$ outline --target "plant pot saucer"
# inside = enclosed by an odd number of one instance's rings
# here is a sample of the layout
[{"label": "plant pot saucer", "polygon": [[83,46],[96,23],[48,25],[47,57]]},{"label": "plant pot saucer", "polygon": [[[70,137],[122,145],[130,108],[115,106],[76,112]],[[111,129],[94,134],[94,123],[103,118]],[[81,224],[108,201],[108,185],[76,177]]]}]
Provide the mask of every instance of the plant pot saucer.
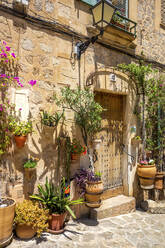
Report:
[{"label": "plant pot saucer", "polygon": [[95,208],[99,208],[101,206],[102,202],[100,200],[99,202],[91,203],[87,202],[84,204],[88,207]]},{"label": "plant pot saucer", "polygon": [[65,230],[65,226],[64,228],[57,231],[49,229],[48,230],[49,233],[57,235],[63,233]]}]

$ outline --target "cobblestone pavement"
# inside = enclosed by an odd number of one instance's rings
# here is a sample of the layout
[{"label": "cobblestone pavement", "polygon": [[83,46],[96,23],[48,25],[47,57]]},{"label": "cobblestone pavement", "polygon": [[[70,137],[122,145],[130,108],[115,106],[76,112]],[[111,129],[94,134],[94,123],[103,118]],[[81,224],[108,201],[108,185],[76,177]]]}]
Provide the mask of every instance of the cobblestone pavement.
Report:
[{"label": "cobblestone pavement", "polygon": [[65,232],[62,234],[56,235],[45,233],[43,235],[40,239],[35,238],[29,241],[21,241],[16,238],[14,238],[13,242],[7,248],[121,248],[165,248],[165,214],[150,214],[140,211],[136,211],[136,212],[124,215],[122,215],[101,220],[98,222],[93,220],[87,219],[83,219],[78,222],[69,221],[65,228]]}]

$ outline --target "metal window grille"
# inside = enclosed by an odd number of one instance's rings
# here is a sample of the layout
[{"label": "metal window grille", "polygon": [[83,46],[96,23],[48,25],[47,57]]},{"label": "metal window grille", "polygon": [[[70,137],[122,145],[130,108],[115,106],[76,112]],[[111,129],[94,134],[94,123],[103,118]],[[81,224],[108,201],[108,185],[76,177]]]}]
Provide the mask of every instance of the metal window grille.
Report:
[{"label": "metal window grille", "polygon": [[161,23],[164,24],[165,24],[165,0],[161,0]]},{"label": "metal window grille", "polygon": [[128,0],[112,0],[112,2],[111,0],[112,4],[116,6],[119,10],[121,15],[122,15],[128,18]]}]

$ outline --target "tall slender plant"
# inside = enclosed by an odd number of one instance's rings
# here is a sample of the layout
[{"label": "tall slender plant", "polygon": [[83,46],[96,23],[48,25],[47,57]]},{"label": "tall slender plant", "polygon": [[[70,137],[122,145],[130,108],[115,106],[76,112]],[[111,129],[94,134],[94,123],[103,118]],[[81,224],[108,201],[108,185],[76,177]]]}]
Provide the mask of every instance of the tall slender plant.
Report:
[{"label": "tall slender plant", "polygon": [[143,145],[142,150],[142,159],[146,160],[146,155],[145,151],[146,145],[146,117],[145,113],[146,107],[146,100],[148,85],[150,85],[155,81],[155,77],[154,79],[153,75],[156,71],[152,69],[151,65],[145,65],[143,60],[141,60],[140,59],[139,64],[132,63],[130,64],[120,64],[118,65],[118,69],[126,73],[130,78],[132,80],[136,83],[137,89],[142,96],[142,100],[140,104],[141,104],[142,110],[141,114],[142,116],[142,141]]},{"label": "tall slender plant", "polygon": [[89,156],[90,161],[90,165],[92,168],[93,161],[89,151],[89,144],[90,140],[94,137],[95,134],[101,130],[101,114],[103,110],[103,108],[95,101],[93,92],[92,92],[88,89],[80,89],[79,87],[75,89],[70,89],[70,87],[66,87],[62,89],[61,90],[61,97],[60,99],[56,98],[56,104],[64,109],[70,109],[74,112],[75,122],[80,129],[82,136],[84,142],[87,147],[87,152]]}]

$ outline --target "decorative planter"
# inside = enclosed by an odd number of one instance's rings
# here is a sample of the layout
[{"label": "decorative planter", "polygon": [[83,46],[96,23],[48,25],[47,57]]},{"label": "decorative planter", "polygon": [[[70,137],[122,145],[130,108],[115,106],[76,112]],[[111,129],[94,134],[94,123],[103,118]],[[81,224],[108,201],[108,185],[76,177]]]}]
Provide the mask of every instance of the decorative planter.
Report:
[{"label": "decorative planter", "polygon": [[160,172],[157,172],[155,178],[155,189],[157,189],[162,190],[163,188],[163,183],[164,173]]},{"label": "decorative planter", "polygon": [[71,153],[71,160],[80,160],[80,154],[77,154]]},{"label": "decorative planter", "polygon": [[57,234],[62,232],[64,229],[64,222],[66,215],[66,213],[62,213],[64,214],[53,214],[50,216],[49,223],[49,230],[50,232],[55,234],[56,232]]},{"label": "decorative planter", "polygon": [[29,226],[25,224],[17,224],[16,227],[16,233],[17,237],[19,237],[21,239],[30,239],[34,237],[36,233],[36,232],[32,227],[31,225]]},{"label": "decorative planter", "polygon": [[127,31],[129,31],[129,25],[123,24],[116,21],[113,21],[112,19],[111,23],[116,26]]},{"label": "decorative planter", "polygon": [[96,194],[104,192],[103,191],[103,182],[101,181],[94,182],[92,181],[87,181],[86,186],[86,193],[87,193],[91,194],[89,193]]},{"label": "decorative planter", "polygon": [[24,168],[24,170],[25,178],[29,181],[35,176],[36,172],[36,168]]},{"label": "decorative planter", "polygon": [[20,148],[24,147],[25,143],[27,139],[27,136],[16,136],[15,134],[14,139],[17,147]]},{"label": "decorative planter", "polygon": [[154,184],[156,172],[156,166],[154,165],[142,165],[138,164],[137,170],[137,174],[138,174],[141,186],[141,188],[146,189],[150,189],[154,188]]},{"label": "decorative planter", "polygon": [[137,139],[133,138],[131,140],[131,144],[135,146],[139,146],[140,142],[141,144],[141,139]]},{"label": "decorative planter", "polygon": [[13,227],[13,223],[15,211],[15,207],[16,203],[13,199],[9,198],[5,198],[7,199],[3,199],[5,205],[8,201],[10,204],[11,205],[6,204],[9,206],[4,207],[0,207],[0,247],[3,247],[7,245],[11,240],[13,235],[12,234]]},{"label": "decorative planter", "polygon": [[101,203],[101,196],[103,192],[103,185],[102,181],[95,182],[89,181],[87,181],[86,186],[86,192],[85,197],[87,202],[86,203],[87,206],[90,207],[94,208],[99,207],[100,207]]},{"label": "decorative planter", "polygon": [[100,145],[102,141],[101,139],[96,139],[94,140],[93,141],[93,148],[95,149],[99,149],[100,147]]}]

